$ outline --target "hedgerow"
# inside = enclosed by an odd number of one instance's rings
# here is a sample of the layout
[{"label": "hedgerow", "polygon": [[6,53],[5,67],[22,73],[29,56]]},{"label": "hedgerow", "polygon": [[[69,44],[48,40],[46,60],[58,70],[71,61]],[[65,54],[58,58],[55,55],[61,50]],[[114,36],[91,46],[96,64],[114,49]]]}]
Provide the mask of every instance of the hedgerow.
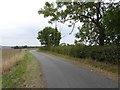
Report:
[{"label": "hedgerow", "polygon": [[61,54],[68,55],[73,57],[82,58],[92,58],[90,59],[95,60],[97,61],[109,63],[114,64],[118,64],[118,61],[120,61],[120,46],[91,46],[75,45],[71,45],[67,46],[57,46],[48,48],[46,47],[40,47],[42,48],[40,49],[47,50]]}]

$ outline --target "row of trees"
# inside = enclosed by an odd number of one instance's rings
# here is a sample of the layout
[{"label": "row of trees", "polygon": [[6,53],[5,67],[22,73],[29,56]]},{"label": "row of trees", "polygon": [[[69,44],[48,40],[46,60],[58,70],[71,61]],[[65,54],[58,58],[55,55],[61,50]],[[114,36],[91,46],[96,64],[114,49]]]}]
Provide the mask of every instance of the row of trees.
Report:
[{"label": "row of trees", "polygon": [[[68,22],[71,24],[68,26],[73,27],[72,32],[74,29],[75,25],[77,22],[81,22],[83,23],[82,27],[78,27],[79,31],[75,36],[79,40],[76,40],[76,43],[80,42],[81,43],[88,43],[91,45],[100,45],[100,46],[113,44],[117,45],[120,44],[120,6],[120,2],[115,3],[95,2],[81,2],[74,0],[76,1],[64,2],[60,2],[52,3],[46,2],[44,8],[41,8],[38,12],[39,14],[43,14],[45,18],[46,17],[51,17],[51,20],[50,18],[49,23],[58,22],[63,23]],[[47,26],[44,30],[39,32],[38,34],[38,38],[42,44],[49,45],[47,46],[54,45],[59,45],[59,41],[61,37],[60,33],[58,31],[56,27],[55,29],[48,27]],[[43,32],[45,31],[49,33],[47,33]]]},{"label": "row of trees", "polygon": [[12,46],[11,48],[18,49],[22,49],[35,48],[39,48],[39,46],[29,46],[25,45],[23,46]]}]

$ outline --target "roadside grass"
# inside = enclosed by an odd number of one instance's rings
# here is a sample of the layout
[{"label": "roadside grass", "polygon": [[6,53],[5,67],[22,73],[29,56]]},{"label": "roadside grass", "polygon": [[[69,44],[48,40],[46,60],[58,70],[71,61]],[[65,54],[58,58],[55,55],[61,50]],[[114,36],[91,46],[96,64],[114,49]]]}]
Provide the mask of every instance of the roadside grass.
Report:
[{"label": "roadside grass", "polygon": [[109,78],[117,82],[118,82],[118,79],[119,77],[120,78],[119,76],[118,78],[118,70],[118,66],[116,65],[111,64],[107,63],[107,64],[103,62],[100,62],[89,59],[82,59],[69,56],[61,54],[55,53],[55,52],[40,50],[37,51],[41,51],[47,54],[53,55],[54,56],[58,58],[63,58],[61,59],[72,63],[77,65],[81,65],[80,66],[90,70],[91,71],[95,72]]},{"label": "roadside grass", "polygon": [[2,49],[0,47],[0,90],[2,89]]},{"label": "roadside grass", "polygon": [[[12,68],[10,72],[2,76],[2,88],[26,88],[33,87],[31,88],[36,87],[38,87],[36,88],[40,87],[44,87],[44,82],[42,76],[42,75],[39,64],[38,65],[37,60],[35,60],[33,56],[28,52],[26,52],[24,56],[24,59],[18,62],[14,68],[13,69]],[[36,85],[36,83],[38,83],[37,86]]]},{"label": "roadside grass", "polygon": [[0,90],[2,89],[2,77],[0,75]]},{"label": "roadside grass", "polygon": [[28,54],[25,54],[24,58],[25,59],[21,61],[16,64],[16,65],[9,73],[2,76],[2,84],[3,88],[10,88],[14,87],[14,88],[18,87],[20,83],[22,80],[20,77],[22,77],[22,76],[25,72],[26,71],[26,67],[28,59]]},{"label": "roadside grass", "polygon": [[34,56],[31,56],[33,55],[29,53],[29,63],[28,61],[26,71],[22,78],[23,80],[22,85],[21,83],[20,87],[27,88],[45,88],[45,83],[42,72],[42,69],[39,63]]}]

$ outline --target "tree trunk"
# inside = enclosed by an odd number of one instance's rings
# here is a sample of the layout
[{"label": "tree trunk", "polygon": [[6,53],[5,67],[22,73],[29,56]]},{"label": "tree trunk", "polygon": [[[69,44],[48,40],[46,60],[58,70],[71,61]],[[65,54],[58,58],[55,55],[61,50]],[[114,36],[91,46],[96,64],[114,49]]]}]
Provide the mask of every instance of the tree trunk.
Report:
[{"label": "tree trunk", "polygon": [[104,45],[104,38],[102,34],[100,34],[99,37],[99,45],[102,46]]},{"label": "tree trunk", "polygon": [[99,41],[99,45],[102,46],[104,45],[105,35],[105,31],[104,33],[105,30],[102,26],[98,28],[99,30],[99,39],[98,37]]}]

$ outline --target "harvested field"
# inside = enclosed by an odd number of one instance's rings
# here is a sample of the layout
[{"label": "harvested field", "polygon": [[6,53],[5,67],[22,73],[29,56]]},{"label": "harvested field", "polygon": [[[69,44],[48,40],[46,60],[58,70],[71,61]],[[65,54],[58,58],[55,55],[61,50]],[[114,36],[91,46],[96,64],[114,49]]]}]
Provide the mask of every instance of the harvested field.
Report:
[{"label": "harvested field", "polygon": [[10,71],[11,68],[19,61],[23,59],[25,50],[17,49],[8,48],[4,48],[3,50],[2,48],[2,67],[1,66],[0,68],[2,68],[2,71],[4,73]]}]

